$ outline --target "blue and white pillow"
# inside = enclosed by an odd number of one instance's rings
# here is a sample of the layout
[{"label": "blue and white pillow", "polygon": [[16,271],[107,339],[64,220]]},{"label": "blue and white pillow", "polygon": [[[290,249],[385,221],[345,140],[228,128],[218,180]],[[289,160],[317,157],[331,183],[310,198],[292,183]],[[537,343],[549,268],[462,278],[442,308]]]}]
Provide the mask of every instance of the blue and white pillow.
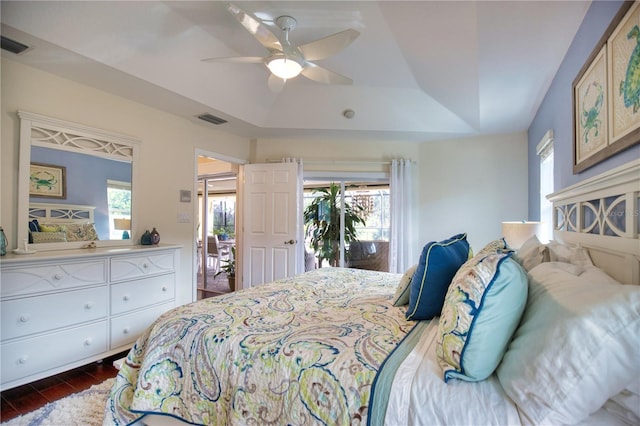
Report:
[{"label": "blue and white pillow", "polygon": [[470,249],[465,232],[439,242],[431,242],[424,246],[420,258],[417,269],[411,281],[410,289],[409,306],[405,317],[410,320],[425,320],[440,315],[447,290],[455,274],[468,258]]},{"label": "blue and white pillow", "polygon": [[443,371],[443,377],[446,382],[453,378],[469,381],[480,381],[486,379],[497,368],[518,325],[526,305],[528,290],[527,275],[523,268],[511,257],[513,253],[507,250],[482,251],[460,268],[448,290],[440,318],[436,350],[439,363]]}]

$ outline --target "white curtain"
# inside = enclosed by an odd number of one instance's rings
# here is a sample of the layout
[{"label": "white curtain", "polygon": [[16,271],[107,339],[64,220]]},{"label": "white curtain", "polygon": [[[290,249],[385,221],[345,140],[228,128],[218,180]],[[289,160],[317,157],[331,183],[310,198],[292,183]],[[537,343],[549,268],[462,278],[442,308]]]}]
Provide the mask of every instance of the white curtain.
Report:
[{"label": "white curtain", "polygon": [[413,245],[413,238],[414,228],[412,223],[413,211],[414,187],[414,173],[415,165],[411,160],[399,159],[393,159],[391,163],[390,178],[390,221],[389,272],[404,273],[413,262],[414,256],[410,251]]},{"label": "white curtain", "polygon": [[297,242],[296,247],[296,274],[305,272],[305,255],[304,232],[304,225],[302,220],[303,204],[304,200],[303,195],[304,186],[303,169],[303,162],[302,158],[283,157],[282,162],[285,163],[295,163],[298,165],[297,172],[297,187],[298,195],[297,199],[298,203],[298,216],[296,232],[296,238]]}]

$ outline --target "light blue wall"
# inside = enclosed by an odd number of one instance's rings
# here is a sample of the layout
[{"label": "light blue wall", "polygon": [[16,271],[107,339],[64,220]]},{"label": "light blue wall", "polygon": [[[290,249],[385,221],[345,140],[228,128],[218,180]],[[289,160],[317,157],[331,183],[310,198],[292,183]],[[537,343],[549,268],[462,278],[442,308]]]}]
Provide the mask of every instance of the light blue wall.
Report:
[{"label": "light blue wall", "polygon": [[572,83],[623,3],[622,1],[594,1],[590,7],[541,105],[528,131],[528,168],[529,220],[539,220],[539,159],[536,154],[536,146],[549,129],[554,130],[554,190],[557,191],[640,157],[640,145],[635,146],[608,159],[576,175],[572,173],[573,162],[572,153],[573,127],[572,112]]},{"label": "light blue wall", "polygon": [[131,164],[88,155],[40,147],[32,147],[31,154],[31,162],[50,164],[66,167],[66,179],[67,183],[66,200],[35,197],[30,197],[30,202],[74,204],[95,206],[94,219],[97,231],[100,239],[109,239],[108,207],[107,194],[107,180],[113,180],[125,182],[131,182]]}]

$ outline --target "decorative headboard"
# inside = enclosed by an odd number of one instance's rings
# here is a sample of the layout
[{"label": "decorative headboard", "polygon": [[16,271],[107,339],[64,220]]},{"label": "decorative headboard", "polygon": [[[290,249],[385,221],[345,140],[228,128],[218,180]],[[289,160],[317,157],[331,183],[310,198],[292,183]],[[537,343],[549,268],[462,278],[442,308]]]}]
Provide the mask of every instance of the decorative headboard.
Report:
[{"label": "decorative headboard", "polygon": [[78,223],[85,224],[94,222],[94,214],[95,206],[78,205],[68,204],[42,203],[29,203],[29,221],[36,219],[42,223],[52,223],[61,224]]},{"label": "decorative headboard", "polygon": [[554,215],[554,237],[559,241],[579,244],[588,249],[594,264],[622,283],[640,285],[640,216],[639,212],[640,184],[640,160],[635,160],[624,165],[549,195],[547,198],[553,203]]}]

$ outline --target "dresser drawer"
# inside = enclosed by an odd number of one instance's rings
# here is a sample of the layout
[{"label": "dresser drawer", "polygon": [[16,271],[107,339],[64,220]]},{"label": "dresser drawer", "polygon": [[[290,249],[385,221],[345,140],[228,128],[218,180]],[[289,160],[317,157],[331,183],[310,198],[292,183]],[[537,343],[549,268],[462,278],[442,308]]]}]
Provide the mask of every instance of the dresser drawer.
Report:
[{"label": "dresser drawer", "polygon": [[11,300],[1,302],[1,336],[3,341],[14,338],[99,319],[107,317],[107,306],[108,290],[106,285],[99,287],[69,291],[34,297]]},{"label": "dresser drawer", "polygon": [[110,271],[111,281],[113,282],[154,275],[175,272],[175,261],[173,252],[168,253],[159,253],[142,256],[138,256],[115,258],[111,260]]},{"label": "dresser drawer", "polygon": [[111,315],[119,314],[146,306],[174,299],[175,287],[175,274],[168,274],[155,277],[147,278],[115,284],[111,285]]},{"label": "dresser drawer", "polygon": [[106,259],[91,261],[85,261],[45,265],[28,265],[17,267],[3,267],[0,273],[0,281],[2,285],[0,289],[0,294],[3,298],[31,294],[38,294],[49,291],[99,284],[107,282]]},{"label": "dresser drawer", "polygon": [[64,330],[44,336],[18,340],[1,344],[1,366],[0,373],[2,384],[53,368],[94,356],[107,350],[107,320],[100,322]]},{"label": "dresser drawer", "polygon": [[174,307],[173,301],[171,302],[128,314],[117,317],[111,319],[111,344],[110,349],[114,349],[123,345],[132,343],[145,331],[147,327],[155,321],[160,315]]}]

